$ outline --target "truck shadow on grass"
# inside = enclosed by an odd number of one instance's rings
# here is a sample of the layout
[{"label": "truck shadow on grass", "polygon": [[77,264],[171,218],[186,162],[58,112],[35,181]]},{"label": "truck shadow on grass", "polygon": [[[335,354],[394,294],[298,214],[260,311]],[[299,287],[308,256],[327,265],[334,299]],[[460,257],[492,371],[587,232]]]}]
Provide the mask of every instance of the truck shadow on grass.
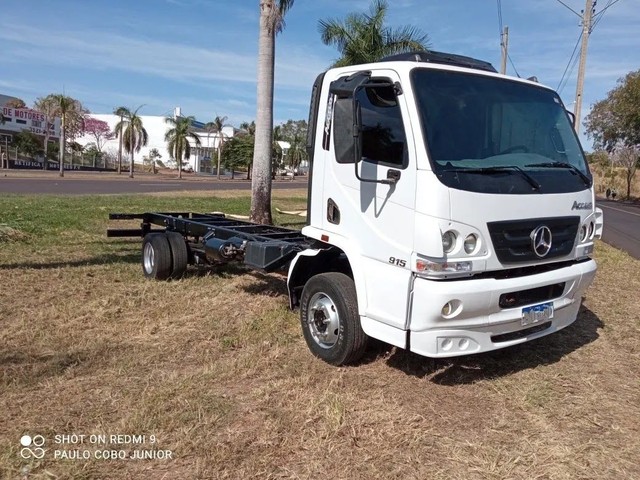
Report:
[{"label": "truck shadow on grass", "polygon": [[401,349],[396,349],[387,360],[387,364],[402,371],[408,375],[424,378],[441,385],[450,386],[466,384],[503,377],[523,370],[556,363],[569,354],[595,341],[599,336],[598,330],[604,327],[604,323],[590,310],[583,306],[580,310],[577,320],[571,325],[562,330],[530,342],[487,353],[443,359],[429,359]]},{"label": "truck shadow on grass", "polygon": [[254,278],[251,283],[242,287],[245,292],[254,295],[259,295],[273,297],[283,296],[285,301],[288,302],[288,298],[287,281],[286,277],[279,277],[262,273],[258,271],[247,271],[246,273]]}]

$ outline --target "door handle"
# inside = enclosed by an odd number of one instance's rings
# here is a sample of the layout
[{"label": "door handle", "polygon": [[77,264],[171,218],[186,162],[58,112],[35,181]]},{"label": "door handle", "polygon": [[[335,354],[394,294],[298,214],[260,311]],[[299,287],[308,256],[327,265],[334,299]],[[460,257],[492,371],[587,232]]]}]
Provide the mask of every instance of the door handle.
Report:
[{"label": "door handle", "polygon": [[401,171],[393,169],[389,169],[387,172],[387,183],[391,185],[395,185],[399,180],[401,176]]}]

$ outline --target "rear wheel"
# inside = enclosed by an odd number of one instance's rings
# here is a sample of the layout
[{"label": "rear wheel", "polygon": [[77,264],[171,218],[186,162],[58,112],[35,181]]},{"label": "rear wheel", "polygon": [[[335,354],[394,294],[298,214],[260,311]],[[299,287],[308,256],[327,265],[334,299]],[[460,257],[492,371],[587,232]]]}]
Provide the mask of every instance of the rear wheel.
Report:
[{"label": "rear wheel", "polygon": [[178,279],[182,277],[187,269],[188,261],[188,251],[184,236],[176,232],[165,232],[170,247],[172,262],[172,270],[169,278],[174,279]]},{"label": "rear wheel", "polygon": [[167,237],[161,233],[150,233],[144,237],[142,249],[142,266],[145,277],[157,280],[165,280],[171,275],[172,271],[171,249]]},{"label": "rear wheel", "polygon": [[331,272],[317,275],[311,278],[304,287],[300,304],[300,319],[304,337],[311,352],[315,355],[328,363],[339,366],[355,362],[361,358],[366,348],[368,338],[362,329],[358,312],[356,292],[353,280],[342,273]]}]

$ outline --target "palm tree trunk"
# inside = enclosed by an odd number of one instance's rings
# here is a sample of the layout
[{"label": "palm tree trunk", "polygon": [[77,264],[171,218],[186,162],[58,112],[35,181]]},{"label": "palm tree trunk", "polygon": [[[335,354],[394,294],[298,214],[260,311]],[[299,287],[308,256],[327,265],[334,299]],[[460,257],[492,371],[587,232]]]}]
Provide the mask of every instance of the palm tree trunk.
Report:
[{"label": "palm tree trunk", "polygon": [[[119,135],[119,144],[118,157],[118,161],[117,174],[121,174],[122,165],[122,161],[123,139],[123,135],[124,131],[120,130]],[[120,116],[120,125],[122,128],[122,124],[123,118],[124,117]]]},{"label": "palm tree trunk", "polygon": [[260,23],[257,84],[257,106],[255,140],[253,163],[254,168],[252,182],[251,220],[263,224],[272,224],[271,203],[271,155],[273,120],[273,95],[275,44],[275,32],[271,21],[273,9],[277,8],[274,0],[259,0],[260,10]]},{"label": "palm tree trunk", "polygon": [[133,178],[135,176],[133,175],[134,169],[134,149],[135,151],[133,140],[134,135],[133,134],[133,125],[130,124],[130,163],[129,174],[129,178]]},{"label": "palm tree trunk", "polygon": [[61,132],[60,136],[59,159],[59,176],[64,178],[64,159],[66,138],[65,125],[65,115],[63,112],[61,119]]},{"label": "palm tree trunk", "polygon": [[220,170],[221,166],[221,146],[222,137],[220,137],[218,142],[217,163],[217,179],[220,180],[221,176]]},{"label": "palm tree trunk", "polygon": [[182,157],[181,159],[183,149],[182,142],[180,138],[176,143],[176,160],[178,164],[179,179],[182,179]]}]

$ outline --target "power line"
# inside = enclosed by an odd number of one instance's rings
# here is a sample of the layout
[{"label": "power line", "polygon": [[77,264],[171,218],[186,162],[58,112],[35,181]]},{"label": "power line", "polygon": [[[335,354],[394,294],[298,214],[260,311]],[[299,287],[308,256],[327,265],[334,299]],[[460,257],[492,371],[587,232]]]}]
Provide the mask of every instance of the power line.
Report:
[{"label": "power line", "polygon": [[603,17],[606,10],[612,6],[616,3],[620,1],[621,0],[609,0],[607,4],[598,14],[594,15],[594,20],[593,24],[591,28],[591,32],[597,26]]},{"label": "power line", "polygon": [[522,78],[521,77],[518,72],[512,60],[510,55],[507,52],[507,57],[518,78]]},{"label": "power line", "polygon": [[599,12],[594,17],[596,18],[602,16],[602,15],[606,10],[620,1],[621,0],[609,0],[606,6]]},{"label": "power line", "polygon": [[568,70],[570,65],[573,60],[581,40],[583,32],[581,31],[580,30],[580,34],[577,40],[572,53],[563,73],[563,74],[556,90],[560,91],[560,87],[565,79]]},{"label": "power line", "polygon": [[557,0],[557,2],[561,4],[575,14],[580,17],[582,17],[582,15],[577,12],[570,7],[562,1],[561,0]]},{"label": "power line", "polygon": [[580,55],[576,55],[570,68],[568,74],[564,80],[564,84],[560,85],[558,89],[558,93],[561,94],[561,93],[566,86],[578,61],[580,57]]}]

